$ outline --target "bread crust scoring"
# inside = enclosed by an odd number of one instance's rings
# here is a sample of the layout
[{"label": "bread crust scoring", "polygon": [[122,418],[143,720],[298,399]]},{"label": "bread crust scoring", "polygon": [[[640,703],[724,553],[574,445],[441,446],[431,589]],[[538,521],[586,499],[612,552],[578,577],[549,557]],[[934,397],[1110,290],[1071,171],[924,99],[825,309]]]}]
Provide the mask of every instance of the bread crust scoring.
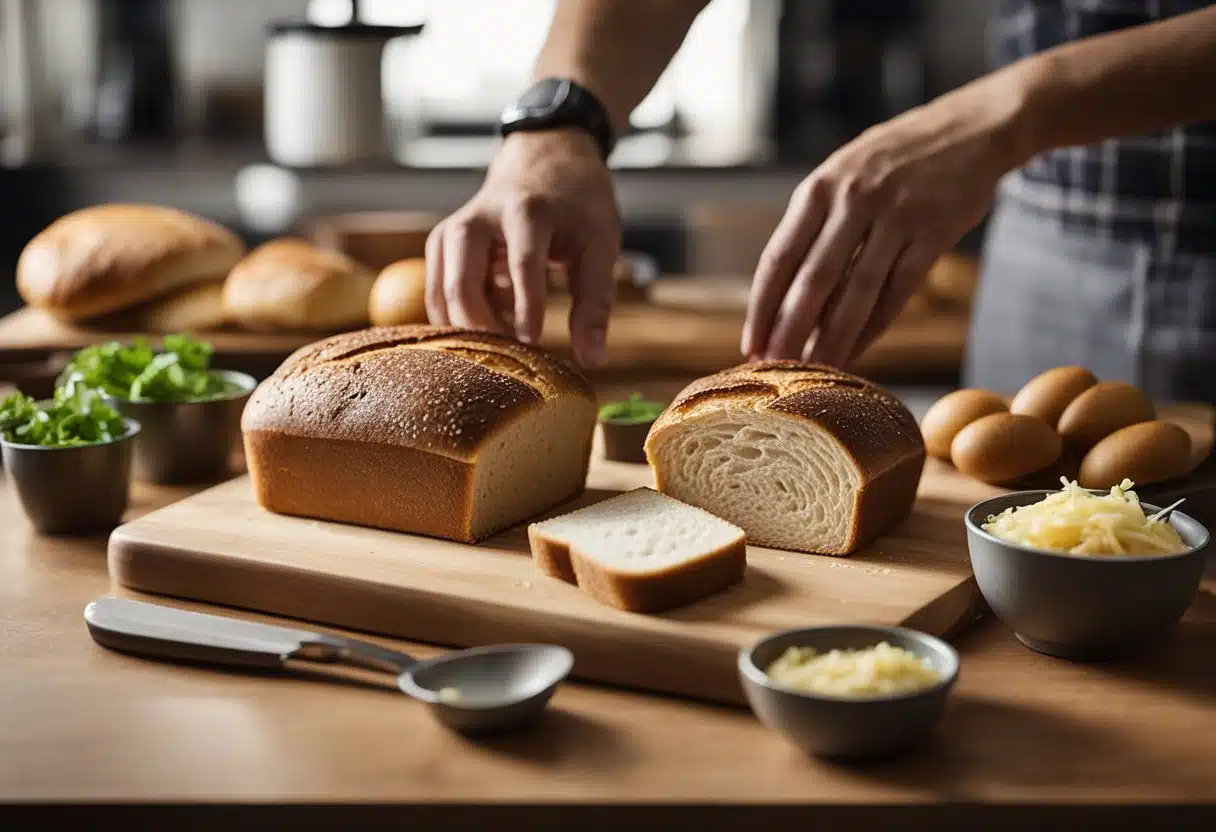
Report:
[{"label": "bread crust scoring", "polygon": [[304,438],[322,438],[409,448],[469,461],[483,442],[527,410],[561,395],[578,395],[594,402],[594,393],[586,380],[563,361],[505,336],[451,327],[407,325],[366,329],[327,338],[297,350],[253,394],[243,414],[242,427],[246,433],[276,432]]}]

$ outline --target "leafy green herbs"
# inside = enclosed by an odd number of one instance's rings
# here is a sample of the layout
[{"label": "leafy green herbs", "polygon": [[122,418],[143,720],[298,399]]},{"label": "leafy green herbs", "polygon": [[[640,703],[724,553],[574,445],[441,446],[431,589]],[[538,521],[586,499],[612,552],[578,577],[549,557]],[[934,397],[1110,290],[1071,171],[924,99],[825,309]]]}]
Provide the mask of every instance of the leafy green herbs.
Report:
[{"label": "leafy green herbs", "polygon": [[143,338],[136,338],[133,343],[108,342],[87,347],[77,352],[60,377],[60,384],[75,381],[113,397],[133,401],[168,401],[201,400],[220,397],[233,392],[234,387],[209,369],[213,348],[209,343],[179,334],[166,336],[161,350],[156,352]]},{"label": "leafy green herbs", "polygon": [[599,411],[599,417],[601,421],[622,424],[640,424],[656,420],[665,407],[659,402],[643,400],[642,394],[634,392],[628,400],[608,403],[601,407]]},{"label": "leafy green herbs", "polygon": [[0,433],[9,443],[59,447],[84,445],[114,441],[127,435],[127,423],[97,392],[73,381],[55,390],[53,401],[40,404],[25,394],[18,392],[12,393],[0,401]]}]

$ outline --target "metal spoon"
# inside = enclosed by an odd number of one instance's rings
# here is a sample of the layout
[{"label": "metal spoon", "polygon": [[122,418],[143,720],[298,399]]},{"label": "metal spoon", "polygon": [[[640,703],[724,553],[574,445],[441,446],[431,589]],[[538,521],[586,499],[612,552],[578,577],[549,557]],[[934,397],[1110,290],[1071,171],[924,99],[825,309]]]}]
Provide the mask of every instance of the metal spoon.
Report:
[{"label": "metal spoon", "polygon": [[436,717],[448,727],[469,734],[519,727],[540,714],[573,666],[573,654],[562,646],[539,644],[507,644],[456,651],[428,661],[419,661],[406,654],[349,638],[187,611],[141,601],[104,597],[87,604],[83,617],[95,642],[113,650],[175,660],[254,668],[283,668],[292,660],[344,665],[397,674],[397,685],[403,692],[428,704]]}]

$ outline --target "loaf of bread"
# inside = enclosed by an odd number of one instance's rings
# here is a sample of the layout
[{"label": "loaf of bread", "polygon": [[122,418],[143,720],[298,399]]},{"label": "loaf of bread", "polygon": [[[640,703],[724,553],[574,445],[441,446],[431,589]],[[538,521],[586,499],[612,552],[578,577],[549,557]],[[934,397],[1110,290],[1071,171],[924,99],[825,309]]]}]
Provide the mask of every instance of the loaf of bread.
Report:
[{"label": "loaf of bread", "polygon": [[321,248],[299,239],[282,237],[259,246],[233,268],[224,286],[224,307],[229,320],[247,329],[265,331],[331,331],[364,327],[368,322],[368,302],[375,275],[363,265],[343,253]]},{"label": "loaf of bread", "polygon": [[16,277],[17,290],[26,303],[68,321],[88,320],[131,308],[146,301],[197,285],[223,280],[244,254],[244,244],[234,233],[214,223],[173,208],[134,204],[106,204],[78,210],[56,220],[28,243],[19,258]]},{"label": "loaf of bread", "polygon": [[746,562],[746,536],[741,529],[717,517],[648,488],[638,488],[586,507],[529,526],[529,540],[535,562],[548,575],[573,583],[599,602],[632,612],[660,612],[700,600],[742,581]]},{"label": "loaf of bread", "polygon": [[241,418],[246,457],[258,503],[274,512],[473,542],[523,521],[581,493],[584,487],[596,417],[595,393],[575,369],[540,350],[499,335],[445,327],[404,326],[361,330],[327,338],[296,351],[253,394]]},{"label": "loaf of bread", "polygon": [[685,388],[657,420],[647,439],[646,450],[659,490],[742,527],[753,544],[823,554],[848,555],[888,531],[911,512],[925,460],[925,446],[914,417],[901,402],[871,382],[831,368],[791,361],[744,364],[697,381]]},{"label": "loaf of bread", "polygon": [[377,277],[370,293],[368,314],[372,326],[392,326],[396,325],[426,323],[428,319],[425,302],[426,278],[424,258],[412,258],[398,261],[384,268]]}]

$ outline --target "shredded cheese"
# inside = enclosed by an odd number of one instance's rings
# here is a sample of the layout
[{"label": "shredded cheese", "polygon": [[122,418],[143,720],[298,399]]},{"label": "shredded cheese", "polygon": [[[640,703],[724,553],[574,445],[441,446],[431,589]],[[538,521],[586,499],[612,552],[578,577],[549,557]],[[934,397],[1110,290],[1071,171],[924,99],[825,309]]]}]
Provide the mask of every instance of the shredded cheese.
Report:
[{"label": "shredded cheese", "polygon": [[812,647],[791,646],[766,669],[767,675],[780,684],[798,691],[837,697],[864,697],[902,694],[934,686],[941,678],[929,660],[884,641],[871,648],[860,650],[833,650],[819,655]]},{"label": "shredded cheese", "polygon": [[1076,555],[1107,556],[1156,556],[1185,552],[1187,548],[1175,529],[1168,522],[1147,517],[1128,478],[1104,495],[1096,495],[1062,477],[1063,489],[1034,504],[1007,509],[998,515],[990,516],[982,528],[999,539],[1019,545]]}]

